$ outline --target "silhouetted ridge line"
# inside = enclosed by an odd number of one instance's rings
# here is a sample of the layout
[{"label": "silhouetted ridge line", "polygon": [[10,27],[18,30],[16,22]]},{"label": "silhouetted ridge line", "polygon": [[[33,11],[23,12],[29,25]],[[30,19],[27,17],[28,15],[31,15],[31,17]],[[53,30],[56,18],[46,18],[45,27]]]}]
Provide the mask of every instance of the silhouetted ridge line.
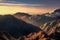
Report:
[{"label": "silhouetted ridge line", "polygon": [[27,13],[18,12],[13,15],[22,16],[26,16],[28,17],[33,16]]}]

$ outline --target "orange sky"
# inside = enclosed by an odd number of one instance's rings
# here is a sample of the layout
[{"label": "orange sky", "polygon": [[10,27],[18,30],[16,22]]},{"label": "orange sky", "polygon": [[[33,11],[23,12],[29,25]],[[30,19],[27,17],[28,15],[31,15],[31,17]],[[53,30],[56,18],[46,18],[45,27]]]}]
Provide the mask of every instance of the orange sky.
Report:
[{"label": "orange sky", "polygon": [[30,7],[26,7],[14,6],[0,6],[0,14],[4,15],[5,14],[13,14],[17,12],[24,12],[32,14],[40,13],[51,12],[53,11],[53,9],[49,9],[45,8],[47,9],[43,8],[35,8],[31,7],[30,9]]}]

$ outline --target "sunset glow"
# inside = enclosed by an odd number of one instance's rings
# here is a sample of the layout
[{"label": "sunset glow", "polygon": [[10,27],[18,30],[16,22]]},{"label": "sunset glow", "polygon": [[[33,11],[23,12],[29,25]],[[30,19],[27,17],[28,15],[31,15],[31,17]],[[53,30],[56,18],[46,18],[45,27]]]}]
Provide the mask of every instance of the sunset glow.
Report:
[{"label": "sunset glow", "polygon": [[25,7],[13,6],[0,6],[0,14],[4,15],[5,14],[13,14],[17,12],[23,12],[32,14],[36,14],[37,12],[37,14],[40,13],[52,12],[52,9],[48,10],[50,9],[43,9],[31,8]]},{"label": "sunset glow", "polygon": [[[60,4],[60,2],[56,0],[49,1],[45,0],[25,0],[27,1],[23,0],[0,0],[0,14],[4,15],[7,14],[13,14],[17,12],[23,12],[31,14],[40,14],[48,12],[53,12],[53,10],[60,8],[59,2]],[[47,2],[46,3],[46,1],[47,1]]]}]

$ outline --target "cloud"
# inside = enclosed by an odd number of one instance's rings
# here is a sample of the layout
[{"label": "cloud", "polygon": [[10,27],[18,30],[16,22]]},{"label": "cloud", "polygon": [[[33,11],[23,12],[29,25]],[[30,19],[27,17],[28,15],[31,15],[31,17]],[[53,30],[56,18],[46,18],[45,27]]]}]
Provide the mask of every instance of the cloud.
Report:
[{"label": "cloud", "polygon": [[0,2],[3,2],[5,0],[0,0]]},{"label": "cloud", "polygon": [[0,0],[1,1],[3,0]]},{"label": "cloud", "polygon": [[42,4],[40,3],[47,4],[58,3],[60,3],[60,0],[5,0],[5,2],[9,2],[18,3],[22,2],[23,3],[34,4]]},{"label": "cloud", "polygon": [[46,5],[43,4],[27,4],[21,3],[21,4],[9,3],[0,3],[0,6],[15,6],[26,7],[41,7]]},{"label": "cloud", "polygon": [[44,8],[42,9],[47,8],[60,8],[60,4],[59,6],[60,2],[60,0],[0,0],[3,2],[0,2],[0,6],[16,6],[25,7],[29,7],[40,8]]}]

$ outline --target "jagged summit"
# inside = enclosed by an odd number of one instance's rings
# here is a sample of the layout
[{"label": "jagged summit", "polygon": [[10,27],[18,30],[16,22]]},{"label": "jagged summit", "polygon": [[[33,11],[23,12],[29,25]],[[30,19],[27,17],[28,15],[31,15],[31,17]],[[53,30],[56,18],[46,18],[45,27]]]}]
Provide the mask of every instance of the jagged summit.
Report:
[{"label": "jagged summit", "polygon": [[60,9],[57,9],[53,12],[59,12],[60,14]]},{"label": "jagged summit", "polygon": [[60,16],[60,9],[57,9],[52,13],[56,16]]}]

